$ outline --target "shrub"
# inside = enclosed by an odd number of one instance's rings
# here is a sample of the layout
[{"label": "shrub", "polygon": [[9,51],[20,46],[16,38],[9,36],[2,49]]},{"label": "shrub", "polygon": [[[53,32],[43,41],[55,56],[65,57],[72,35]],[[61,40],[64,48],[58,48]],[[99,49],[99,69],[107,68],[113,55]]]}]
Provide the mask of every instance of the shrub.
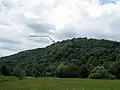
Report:
[{"label": "shrub", "polygon": [[102,76],[98,73],[92,73],[94,74],[90,74],[89,77],[91,79],[100,79],[101,77]]},{"label": "shrub", "polygon": [[109,79],[112,80],[116,79],[115,78],[115,75],[109,75]]},{"label": "shrub", "polygon": [[63,78],[67,77],[66,78],[74,77],[78,77],[79,75],[77,68],[74,64],[70,63],[65,65],[66,64],[61,63],[63,64],[60,64],[56,70],[56,76],[59,77],[65,77]]},{"label": "shrub", "polygon": [[[100,77],[99,79],[108,79],[113,77],[113,78],[115,77],[111,76],[111,74],[102,66],[98,66],[96,67],[91,71],[91,75],[93,75],[92,77],[94,77],[94,75],[94,73],[96,78],[96,72],[98,76],[99,73]],[[93,78],[93,79],[94,79],[94,78]]]},{"label": "shrub", "polygon": [[23,80],[23,79],[25,76],[25,72],[19,68],[15,69],[15,71],[13,73],[13,75],[17,77],[21,80]]}]

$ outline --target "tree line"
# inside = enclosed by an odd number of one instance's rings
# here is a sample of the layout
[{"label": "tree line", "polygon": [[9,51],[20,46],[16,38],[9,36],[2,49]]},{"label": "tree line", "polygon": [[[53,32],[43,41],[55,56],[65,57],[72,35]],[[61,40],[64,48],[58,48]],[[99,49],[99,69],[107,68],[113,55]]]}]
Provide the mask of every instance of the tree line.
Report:
[{"label": "tree line", "polygon": [[74,38],[72,39],[64,40],[60,42],[58,42],[44,48],[40,48],[31,50],[29,50],[22,52],[9,56],[0,58],[0,70],[1,74],[8,76],[15,76],[19,77],[18,75],[24,76],[41,77],[56,77],[65,78],[69,77],[82,78],[103,79],[120,79],[120,42],[112,41],[101,39],[102,40],[95,39],[89,38],[91,39],[83,38]]}]

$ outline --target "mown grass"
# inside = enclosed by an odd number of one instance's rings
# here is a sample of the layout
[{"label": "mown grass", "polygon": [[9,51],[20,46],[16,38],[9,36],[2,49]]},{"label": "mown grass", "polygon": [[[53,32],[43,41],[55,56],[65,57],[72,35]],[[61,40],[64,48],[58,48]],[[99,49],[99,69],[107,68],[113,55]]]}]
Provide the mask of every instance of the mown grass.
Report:
[{"label": "mown grass", "polygon": [[53,78],[27,78],[23,80],[18,80],[18,79],[13,77],[9,77],[8,79],[8,77],[3,80],[5,81],[0,81],[0,90],[120,90],[120,81],[118,80],[99,80],[83,79],[75,79],[73,78],[74,79],[63,78],[65,79]]}]

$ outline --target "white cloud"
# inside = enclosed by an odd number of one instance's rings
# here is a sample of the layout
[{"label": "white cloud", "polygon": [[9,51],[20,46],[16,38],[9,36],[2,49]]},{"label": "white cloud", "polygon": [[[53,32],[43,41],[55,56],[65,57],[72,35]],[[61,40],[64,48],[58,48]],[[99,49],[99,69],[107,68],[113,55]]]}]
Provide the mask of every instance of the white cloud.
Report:
[{"label": "white cloud", "polygon": [[117,0],[116,4],[112,3],[108,3],[103,5],[100,5],[99,1],[95,0],[44,0],[0,0],[0,55],[8,55],[23,50],[35,48],[39,47],[43,47],[52,43],[49,39],[44,37],[40,38],[31,38],[27,36],[35,34],[39,35],[44,34],[50,34],[52,38],[56,40],[56,41],[75,37],[87,37],[102,38],[115,40],[119,40],[120,36],[120,30],[119,32],[120,24],[120,1],[118,0]]}]

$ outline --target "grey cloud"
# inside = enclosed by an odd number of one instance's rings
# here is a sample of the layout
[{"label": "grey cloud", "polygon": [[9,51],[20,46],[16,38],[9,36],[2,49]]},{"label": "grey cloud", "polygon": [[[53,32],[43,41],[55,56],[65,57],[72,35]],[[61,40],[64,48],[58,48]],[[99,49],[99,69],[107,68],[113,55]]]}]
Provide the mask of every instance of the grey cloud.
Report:
[{"label": "grey cloud", "polygon": [[111,23],[110,22],[110,27],[113,31],[114,32],[119,33],[120,35],[119,30],[120,32],[120,17],[116,19]]},{"label": "grey cloud", "polygon": [[1,5],[9,9],[10,8],[12,7],[11,2],[10,4],[9,0],[1,0]]},{"label": "grey cloud", "polygon": [[36,32],[45,33],[51,32],[49,31],[52,29],[54,28],[50,25],[48,24],[44,24],[40,23],[42,24],[36,23],[31,23],[27,24],[27,26]]},{"label": "grey cloud", "polygon": [[65,29],[60,32],[55,33],[55,35],[54,35],[58,40],[61,39],[66,39],[76,37],[78,36],[78,32],[75,32],[74,29],[76,28],[71,29],[67,28],[69,29]]},{"label": "grey cloud", "polygon": [[[3,55],[7,55],[19,51],[33,48],[42,47],[43,47],[52,43],[48,38],[28,38],[29,35],[33,34],[50,34],[52,38],[56,41],[75,37],[85,37],[104,38],[108,39],[119,40],[120,38],[120,30],[119,32],[120,24],[120,13],[119,15],[120,9],[119,4],[115,6],[112,8],[108,6],[102,6],[102,7],[97,4],[93,3],[91,1],[95,2],[95,0],[86,0],[91,2],[90,4],[88,1],[86,4],[85,0],[55,0],[55,4],[54,5],[50,4],[50,6],[47,0],[34,0],[36,1],[28,0],[0,0],[0,7],[0,18],[1,16],[0,25],[0,54]],[[109,15],[109,12],[113,14]],[[78,6],[75,4],[78,3]],[[1,2],[1,1],[5,1],[3,2]],[[24,7],[21,6],[23,5]],[[95,17],[98,16],[97,18]]]},{"label": "grey cloud", "polygon": [[8,47],[6,47],[0,46],[0,49],[3,49],[11,51],[17,51],[19,50],[14,48]]},{"label": "grey cloud", "polygon": [[0,43],[4,43],[13,44],[22,44],[18,41],[17,41],[5,38],[0,38]]},{"label": "grey cloud", "polygon": [[55,30],[55,27],[52,25],[45,22],[40,19],[36,20],[37,19],[29,19],[28,21],[27,19],[25,23],[26,27],[30,28],[37,33],[48,33],[52,30]]}]

